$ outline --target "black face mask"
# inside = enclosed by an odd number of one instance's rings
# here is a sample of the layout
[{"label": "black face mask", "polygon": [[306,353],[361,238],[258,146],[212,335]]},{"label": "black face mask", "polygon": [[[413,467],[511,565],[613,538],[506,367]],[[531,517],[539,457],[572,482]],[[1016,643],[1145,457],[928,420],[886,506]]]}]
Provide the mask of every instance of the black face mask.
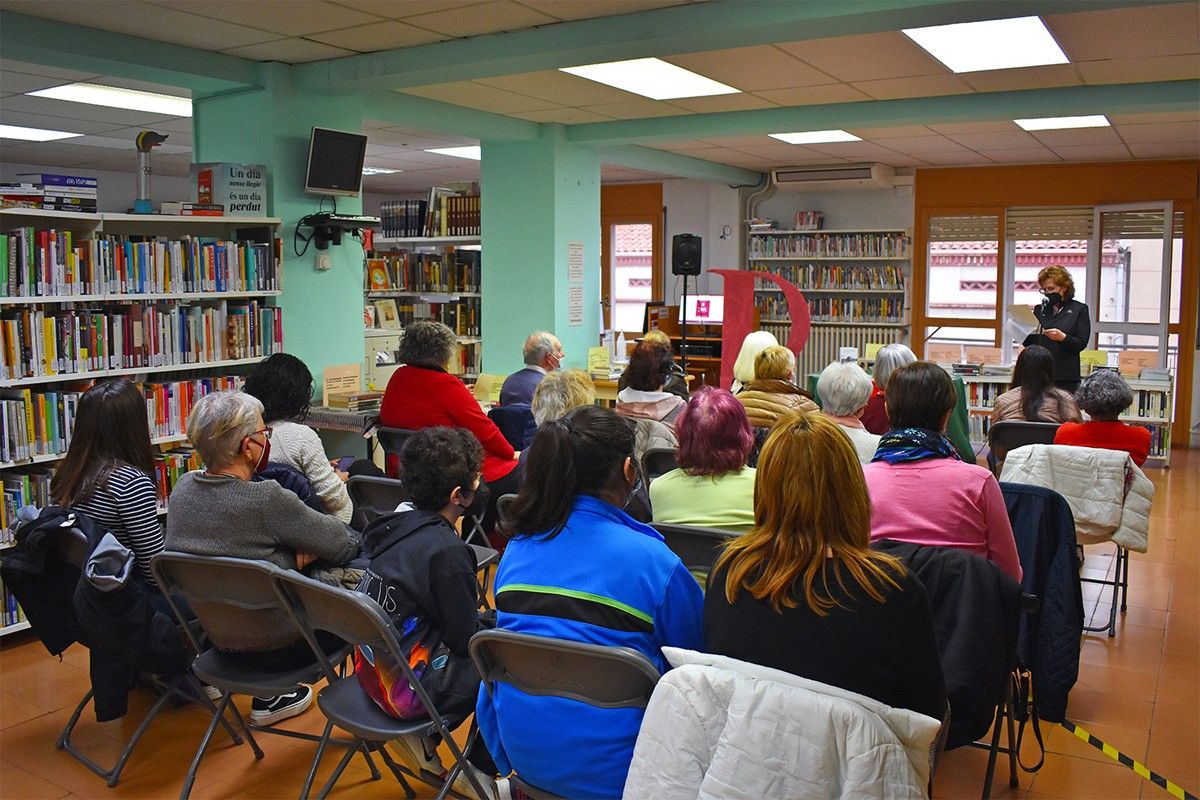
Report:
[{"label": "black face mask", "polygon": [[1063,300],[1062,295],[1056,291],[1045,295],[1045,301],[1048,305],[1055,306],[1061,305]]}]

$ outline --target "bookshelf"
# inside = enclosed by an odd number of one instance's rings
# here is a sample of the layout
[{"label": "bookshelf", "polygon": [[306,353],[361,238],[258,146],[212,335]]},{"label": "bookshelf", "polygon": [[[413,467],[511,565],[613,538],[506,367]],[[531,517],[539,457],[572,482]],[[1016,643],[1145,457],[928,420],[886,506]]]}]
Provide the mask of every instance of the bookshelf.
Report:
[{"label": "bookshelf", "polygon": [[[1174,414],[1174,385],[1170,382],[1125,378],[1135,397],[1130,408],[1120,416],[1121,421],[1147,428],[1151,433],[1151,446],[1147,466],[1167,468],[1170,464],[1171,430]],[[996,398],[1011,386],[1011,372],[1006,375],[963,375],[969,418],[969,432],[973,447],[978,447],[986,443],[990,422],[990,416]]]},{"label": "bookshelf", "polygon": [[450,371],[465,380],[476,379],[481,371],[481,261],[480,236],[405,237],[375,237],[373,249],[364,258],[364,302],[367,318],[373,320],[374,330],[390,330],[401,335],[405,325],[417,320],[436,320],[444,323],[457,333],[458,351],[452,361]]},{"label": "bookshelf", "polygon": [[[856,346],[863,352],[867,343],[888,344],[906,339],[909,323],[908,307],[911,237],[907,230],[882,228],[847,229],[787,230],[750,229],[747,240],[747,264],[750,271],[776,274],[798,287],[807,298],[812,328],[809,344],[800,355],[796,374],[818,372],[837,358],[839,346]],[[773,283],[759,280],[754,299],[764,328],[783,341],[790,331],[791,319],[782,291]]]},{"label": "bookshelf", "polygon": [[[5,207],[0,210],[0,478],[5,492],[0,514],[0,554],[10,543],[10,526],[17,505],[46,505],[54,463],[66,454],[79,396],[94,380],[125,375],[138,382],[147,403],[147,419],[157,452],[155,480],[163,507],[178,475],[199,465],[195,451],[178,446],[186,441],[185,421],[194,401],[210,391],[239,388],[241,380],[234,372],[282,350],[282,311],[272,303],[283,291],[283,262],[278,217],[197,217],[69,212]],[[23,628],[19,621],[0,628],[0,635]]]}]

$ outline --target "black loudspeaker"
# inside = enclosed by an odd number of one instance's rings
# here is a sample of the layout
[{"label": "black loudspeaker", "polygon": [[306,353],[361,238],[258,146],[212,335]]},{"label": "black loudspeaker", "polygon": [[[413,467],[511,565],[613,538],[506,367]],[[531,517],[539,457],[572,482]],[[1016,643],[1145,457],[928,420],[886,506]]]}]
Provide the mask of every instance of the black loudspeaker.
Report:
[{"label": "black loudspeaker", "polygon": [[697,276],[701,274],[701,264],[702,242],[701,237],[693,234],[678,234],[673,237],[672,246],[672,274],[677,275]]}]

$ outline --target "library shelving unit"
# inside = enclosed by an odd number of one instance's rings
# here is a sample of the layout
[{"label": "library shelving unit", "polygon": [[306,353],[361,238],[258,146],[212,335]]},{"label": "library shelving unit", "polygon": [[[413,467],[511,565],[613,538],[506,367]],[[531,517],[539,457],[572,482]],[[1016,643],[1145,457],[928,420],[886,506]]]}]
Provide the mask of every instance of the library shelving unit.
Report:
[{"label": "library shelving unit", "polygon": [[[185,422],[191,402],[208,391],[239,386],[236,371],[282,349],[282,311],[270,302],[282,292],[283,266],[278,217],[195,217],[122,214],[87,214],[23,208],[1,208],[0,213],[0,473],[5,501],[0,511],[0,558],[11,545],[11,527],[17,505],[46,503],[52,465],[66,454],[79,396],[94,380],[124,375],[138,382],[146,399],[151,440],[158,451],[155,479],[164,509],[167,493],[180,473],[197,466],[195,454],[173,447],[186,441]],[[5,595],[0,636],[28,627]]]},{"label": "library shelving unit", "polygon": [[[852,229],[784,230],[750,230],[747,243],[748,268],[752,271],[773,273],[796,285],[807,297],[812,326],[809,343],[798,357],[797,375],[818,372],[838,357],[838,347],[855,345],[862,353],[868,343],[885,344],[904,341],[909,328],[908,295],[911,236],[903,229]],[[782,341],[788,334],[791,322],[782,292],[773,282],[760,281],[755,295],[763,329],[772,331]]]},{"label": "library shelving unit", "polygon": [[[1119,417],[1124,422],[1149,429],[1151,433],[1151,447],[1146,466],[1167,468],[1170,464],[1171,430],[1174,413],[1172,382],[1166,381],[1125,378],[1134,395],[1133,405]],[[995,398],[1010,388],[1012,374],[1006,375],[963,375],[969,416],[969,432],[972,443],[977,448],[986,442]]]},{"label": "library shelving unit", "polygon": [[372,250],[366,254],[364,269],[364,305],[374,311],[375,328],[401,334],[404,326],[416,320],[435,320],[444,323],[457,334],[458,350],[451,362],[451,372],[465,380],[476,379],[481,371],[481,240],[478,235],[435,237],[375,237]]}]

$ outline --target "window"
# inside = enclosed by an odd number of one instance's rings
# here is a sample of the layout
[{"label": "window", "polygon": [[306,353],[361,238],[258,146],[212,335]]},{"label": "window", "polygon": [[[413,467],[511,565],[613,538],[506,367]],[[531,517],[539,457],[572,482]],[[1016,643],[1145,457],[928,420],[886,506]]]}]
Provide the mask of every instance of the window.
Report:
[{"label": "window", "polygon": [[[928,280],[925,313],[930,317],[995,320],[996,315],[996,282],[998,278],[998,235],[999,217],[995,215],[939,216],[931,218],[928,242]],[[989,331],[973,331],[971,336],[982,335],[990,342],[994,337]]]}]

